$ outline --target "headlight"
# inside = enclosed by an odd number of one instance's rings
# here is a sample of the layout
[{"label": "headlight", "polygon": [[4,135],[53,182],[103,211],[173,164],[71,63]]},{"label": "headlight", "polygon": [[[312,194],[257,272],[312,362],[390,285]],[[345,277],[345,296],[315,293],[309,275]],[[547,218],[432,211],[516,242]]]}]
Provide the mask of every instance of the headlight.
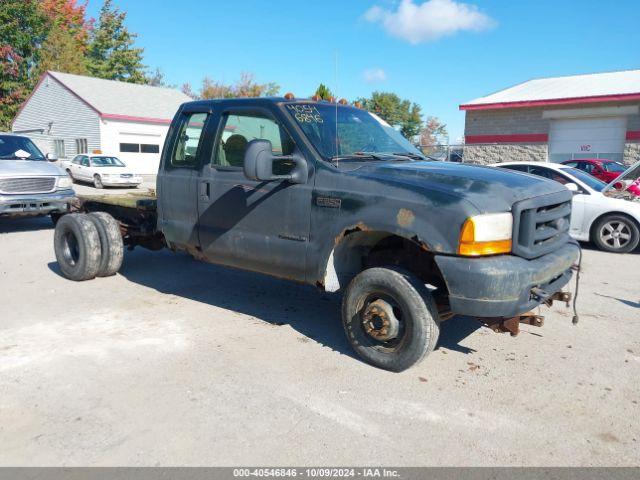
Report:
[{"label": "headlight", "polygon": [[511,213],[500,213],[498,214],[487,214],[474,216],[467,219],[463,225],[461,232],[458,253],[465,256],[475,256],[490,255],[510,252],[512,247],[512,240],[513,219]]},{"label": "headlight", "polygon": [[67,176],[59,176],[57,180],[56,187],[59,189],[65,189],[72,188],[73,184],[73,182],[71,178]]}]

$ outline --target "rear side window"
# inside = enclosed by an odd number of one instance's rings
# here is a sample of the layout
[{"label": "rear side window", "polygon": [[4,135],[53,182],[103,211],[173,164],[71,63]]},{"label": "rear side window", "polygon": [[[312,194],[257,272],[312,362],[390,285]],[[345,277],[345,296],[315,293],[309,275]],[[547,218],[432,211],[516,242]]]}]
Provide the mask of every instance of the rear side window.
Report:
[{"label": "rear side window", "polygon": [[184,116],[179,132],[171,160],[171,165],[175,167],[184,167],[188,168],[197,166],[197,154],[201,141],[202,133],[208,117],[208,113],[192,113]]}]

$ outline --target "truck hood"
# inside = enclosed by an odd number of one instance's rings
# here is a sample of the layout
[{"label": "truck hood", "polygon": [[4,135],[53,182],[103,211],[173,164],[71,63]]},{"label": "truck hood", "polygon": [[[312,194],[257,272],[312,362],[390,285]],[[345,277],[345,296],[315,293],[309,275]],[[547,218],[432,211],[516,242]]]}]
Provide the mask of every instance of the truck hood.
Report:
[{"label": "truck hood", "polygon": [[64,172],[57,166],[47,161],[25,160],[0,160],[0,177],[51,176],[59,176],[64,175]]},{"label": "truck hood", "polygon": [[482,213],[487,213],[509,211],[514,203],[518,201],[543,195],[567,191],[564,186],[554,181],[526,174],[488,167],[448,162],[403,162],[368,163],[350,173],[355,175],[372,178],[416,191],[436,191],[463,199],[472,204]]}]

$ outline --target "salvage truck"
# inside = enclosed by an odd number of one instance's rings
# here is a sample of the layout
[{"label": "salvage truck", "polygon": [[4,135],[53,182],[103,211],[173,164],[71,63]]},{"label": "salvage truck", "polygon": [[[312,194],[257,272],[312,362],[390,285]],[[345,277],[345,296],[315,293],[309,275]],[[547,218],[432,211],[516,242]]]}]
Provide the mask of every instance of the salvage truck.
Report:
[{"label": "salvage truck", "polygon": [[392,371],[403,371],[423,359],[436,346],[441,321],[458,314],[477,318],[495,330],[517,334],[519,322],[539,326],[543,320],[530,312],[536,306],[557,300],[569,302],[569,294],[561,290],[569,281],[579,259],[579,247],[569,236],[572,193],[558,182],[493,168],[429,160],[404,137],[376,115],[342,101],[331,102],[297,99],[289,94],[283,98],[224,99],[183,103],[172,121],[161,156],[156,191],[148,195],[79,197],[70,213],[59,219],[55,232],[55,254],[63,276],[78,281],[116,274],[122,263],[124,246],[182,251],[204,261],[317,286],[321,291],[342,292],[342,324],[352,348],[368,363]]}]

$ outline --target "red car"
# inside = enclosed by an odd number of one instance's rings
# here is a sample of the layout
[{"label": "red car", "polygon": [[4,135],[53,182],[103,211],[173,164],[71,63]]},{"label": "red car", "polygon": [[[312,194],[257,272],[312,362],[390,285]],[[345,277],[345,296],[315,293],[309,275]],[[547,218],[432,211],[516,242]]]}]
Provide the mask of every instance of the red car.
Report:
[{"label": "red car", "polygon": [[563,164],[576,168],[590,174],[608,184],[624,172],[628,167],[621,163],[612,160],[602,159],[581,159],[577,160],[571,160],[563,162]]}]

